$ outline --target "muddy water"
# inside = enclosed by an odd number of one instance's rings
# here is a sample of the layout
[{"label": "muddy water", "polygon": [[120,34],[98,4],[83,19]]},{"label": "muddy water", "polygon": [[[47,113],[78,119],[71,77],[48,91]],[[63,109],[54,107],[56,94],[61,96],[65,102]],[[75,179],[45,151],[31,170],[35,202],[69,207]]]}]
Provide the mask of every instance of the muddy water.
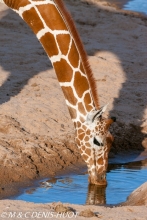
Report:
[{"label": "muddy water", "polygon": [[107,187],[98,187],[94,185],[88,185],[88,175],[84,172],[77,175],[69,175],[56,178],[48,179],[39,182],[37,187],[33,188],[25,189],[22,194],[12,199],[23,200],[38,203],[46,203],[55,201],[59,201],[68,203],[81,204],[117,204],[126,201],[127,197],[131,192],[142,184],[147,181],[147,159],[142,161],[123,164],[109,164],[107,175],[107,179],[108,183]]}]

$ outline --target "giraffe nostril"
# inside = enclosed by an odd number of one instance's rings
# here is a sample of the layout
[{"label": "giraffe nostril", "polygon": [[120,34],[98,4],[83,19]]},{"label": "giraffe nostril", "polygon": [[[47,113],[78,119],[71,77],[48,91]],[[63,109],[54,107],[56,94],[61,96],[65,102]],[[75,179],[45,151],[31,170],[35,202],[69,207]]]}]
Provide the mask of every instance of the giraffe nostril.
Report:
[{"label": "giraffe nostril", "polygon": [[115,123],[116,121],[116,117],[111,117],[111,118]]}]

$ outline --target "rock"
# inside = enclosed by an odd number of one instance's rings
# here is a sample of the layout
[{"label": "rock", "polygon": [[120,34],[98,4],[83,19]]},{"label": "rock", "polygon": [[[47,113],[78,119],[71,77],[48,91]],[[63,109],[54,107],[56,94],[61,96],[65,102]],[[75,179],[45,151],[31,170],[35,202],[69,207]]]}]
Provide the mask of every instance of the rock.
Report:
[{"label": "rock", "polygon": [[56,205],[54,209],[56,211],[54,212],[61,213],[73,212],[76,211],[71,208],[66,206],[65,206],[61,203],[61,204]]},{"label": "rock", "polygon": [[122,203],[122,205],[129,205],[136,206],[147,205],[147,182],[146,182],[143,184],[138,188],[131,193],[129,197],[128,197],[126,202]]},{"label": "rock", "polygon": [[96,216],[94,212],[93,213],[90,209],[86,209],[82,211],[79,213],[79,216],[88,217],[92,217]]}]

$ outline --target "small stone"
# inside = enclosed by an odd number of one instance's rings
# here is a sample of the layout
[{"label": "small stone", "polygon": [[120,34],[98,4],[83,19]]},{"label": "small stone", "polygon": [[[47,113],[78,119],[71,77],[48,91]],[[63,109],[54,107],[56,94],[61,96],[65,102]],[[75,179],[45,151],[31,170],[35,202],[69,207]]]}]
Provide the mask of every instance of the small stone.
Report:
[{"label": "small stone", "polygon": [[81,211],[79,214],[79,216],[88,217],[92,217],[96,216],[94,212],[93,212],[89,209],[88,209]]},{"label": "small stone", "polygon": [[74,211],[69,207],[63,206],[63,204],[59,204],[54,208],[55,212],[62,213],[63,213]]},{"label": "small stone", "polygon": [[34,87],[38,86],[37,83],[34,83],[30,86]]}]

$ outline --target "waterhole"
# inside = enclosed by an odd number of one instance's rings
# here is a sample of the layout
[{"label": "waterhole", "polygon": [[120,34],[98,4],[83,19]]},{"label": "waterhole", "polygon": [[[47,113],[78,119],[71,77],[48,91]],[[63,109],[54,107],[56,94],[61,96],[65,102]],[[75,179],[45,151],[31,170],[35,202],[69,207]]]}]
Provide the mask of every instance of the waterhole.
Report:
[{"label": "waterhole", "polygon": [[109,164],[107,175],[107,181],[108,183],[107,187],[100,187],[93,185],[88,185],[88,175],[85,171],[76,175],[67,175],[60,177],[45,179],[39,182],[37,187],[32,187],[24,190],[22,194],[12,199],[21,200],[38,203],[44,203],[55,202],[60,201],[64,203],[83,204],[96,204],[94,205],[103,204],[117,204],[126,201],[126,200],[130,193],[142,184],[147,181],[147,159],[141,161],[122,164]]}]

